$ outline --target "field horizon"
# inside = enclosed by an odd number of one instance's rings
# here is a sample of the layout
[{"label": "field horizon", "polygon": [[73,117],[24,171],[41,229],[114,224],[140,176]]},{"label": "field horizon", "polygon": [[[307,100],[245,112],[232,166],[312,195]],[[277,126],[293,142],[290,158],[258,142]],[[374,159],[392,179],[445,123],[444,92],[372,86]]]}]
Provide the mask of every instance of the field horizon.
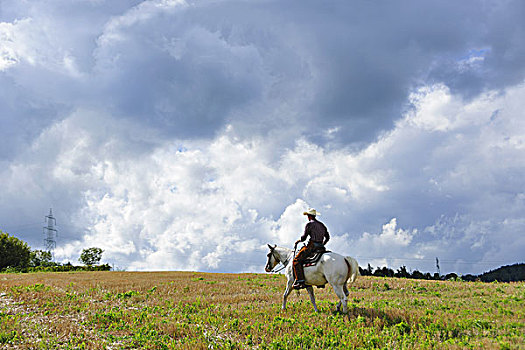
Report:
[{"label": "field horizon", "polygon": [[27,349],[191,349],[197,348],[242,349],[349,348],[360,349],[525,349],[525,282],[495,283],[448,281],[433,281],[366,276],[349,285],[349,314],[343,315],[335,312],[338,299],[329,285],[324,289],[314,289],[320,313],[314,313],[306,291],[290,294],[287,311],[280,310],[286,277],[280,274],[187,272],[127,272],[111,271],[14,274],[0,274],[0,348]]}]

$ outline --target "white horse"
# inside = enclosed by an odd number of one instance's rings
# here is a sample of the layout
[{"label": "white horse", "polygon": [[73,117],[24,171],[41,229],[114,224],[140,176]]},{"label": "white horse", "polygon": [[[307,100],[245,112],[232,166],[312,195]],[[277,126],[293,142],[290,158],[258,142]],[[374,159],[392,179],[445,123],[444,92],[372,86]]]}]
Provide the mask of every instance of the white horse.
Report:
[{"label": "white horse", "polygon": [[[312,286],[323,286],[327,283],[329,283],[340,300],[336,307],[339,312],[342,304],[342,312],[347,314],[347,297],[349,294],[347,287],[347,281],[354,282],[359,273],[359,269],[357,261],[353,258],[349,256],[345,257],[336,253],[328,252],[323,254],[316,266],[304,267],[305,278],[308,292],[315,311],[318,312]],[[285,310],[287,298],[291,291],[294,280],[292,263],[294,256],[294,251],[287,248],[268,245],[270,251],[267,256],[268,260],[265,269],[266,272],[271,272],[277,264],[282,263],[285,269],[285,274],[287,278],[287,283],[283,298],[282,310]]]}]

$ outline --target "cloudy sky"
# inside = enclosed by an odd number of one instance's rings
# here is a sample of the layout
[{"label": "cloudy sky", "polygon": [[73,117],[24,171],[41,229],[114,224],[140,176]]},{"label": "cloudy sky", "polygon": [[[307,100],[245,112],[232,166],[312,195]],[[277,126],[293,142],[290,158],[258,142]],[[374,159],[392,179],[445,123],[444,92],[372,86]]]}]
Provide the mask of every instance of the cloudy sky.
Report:
[{"label": "cloudy sky", "polygon": [[81,249],[94,246],[105,249],[103,261],[128,270],[191,270],[224,272],[263,271],[268,243],[291,247],[305,227],[304,209],[315,206],[332,235],[328,249],[356,257],[361,265],[400,267],[436,272],[435,258],[439,257],[441,272],[477,273],[525,260],[525,3],[520,0],[415,1],[149,0],[0,0],[0,229],[26,241],[35,249],[43,249],[43,219],[52,207],[58,224],[56,260],[77,262]]}]

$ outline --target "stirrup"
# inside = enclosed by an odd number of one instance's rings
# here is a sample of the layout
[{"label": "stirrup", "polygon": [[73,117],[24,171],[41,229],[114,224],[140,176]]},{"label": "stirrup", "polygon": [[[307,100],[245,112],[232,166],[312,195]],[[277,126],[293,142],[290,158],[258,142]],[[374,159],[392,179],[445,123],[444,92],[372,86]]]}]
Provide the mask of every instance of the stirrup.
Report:
[{"label": "stirrup", "polygon": [[305,283],[305,281],[295,281],[292,287],[294,289],[302,289],[307,287]]}]

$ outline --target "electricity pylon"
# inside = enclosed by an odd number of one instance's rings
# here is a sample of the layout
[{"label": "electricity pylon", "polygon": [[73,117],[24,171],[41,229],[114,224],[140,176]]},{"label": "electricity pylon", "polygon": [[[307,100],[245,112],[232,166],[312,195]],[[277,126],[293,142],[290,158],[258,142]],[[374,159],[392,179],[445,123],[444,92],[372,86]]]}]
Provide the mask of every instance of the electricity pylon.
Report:
[{"label": "electricity pylon", "polygon": [[56,239],[58,232],[56,228],[55,229],[56,224],[56,220],[53,216],[52,212],[52,208],[50,209],[49,215],[45,216],[45,220],[47,225],[43,227],[43,232],[45,236],[44,240],[44,244],[45,250],[51,252],[52,256],[56,245]]}]

